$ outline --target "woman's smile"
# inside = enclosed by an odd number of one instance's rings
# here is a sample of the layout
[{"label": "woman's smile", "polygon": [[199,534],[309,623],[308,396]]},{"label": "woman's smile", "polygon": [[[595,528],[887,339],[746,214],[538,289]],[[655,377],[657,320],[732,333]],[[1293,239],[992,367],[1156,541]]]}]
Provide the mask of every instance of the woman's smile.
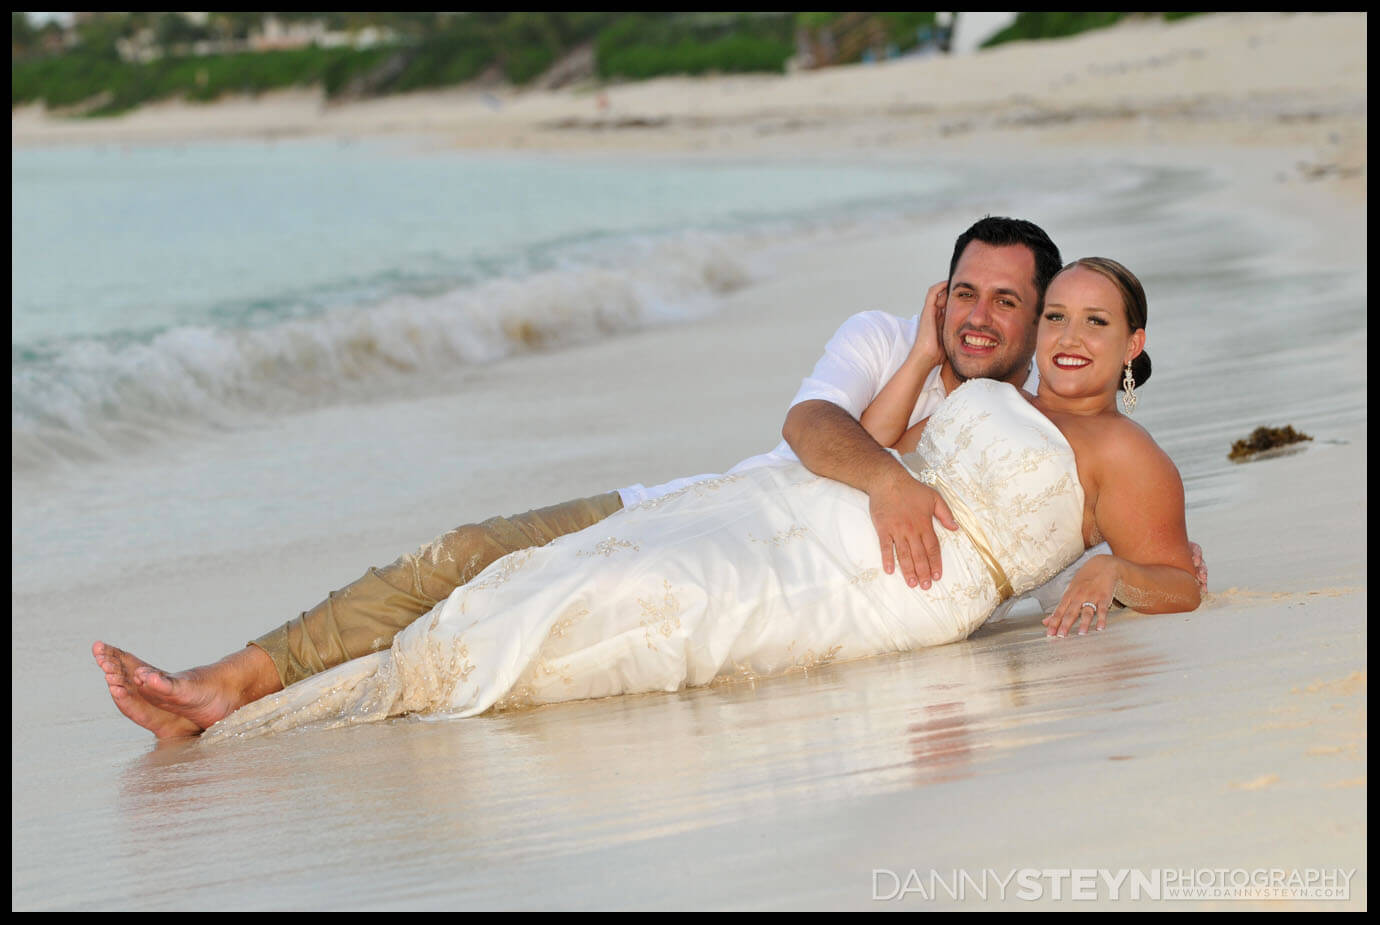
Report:
[{"label": "woman's smile", "polygon": [[1057,353],[1053,358],[1053,363],[1060,368],[1069,370],[1083,368],[1091,365],[1092,361],[1088,357],[1066,353]]}]

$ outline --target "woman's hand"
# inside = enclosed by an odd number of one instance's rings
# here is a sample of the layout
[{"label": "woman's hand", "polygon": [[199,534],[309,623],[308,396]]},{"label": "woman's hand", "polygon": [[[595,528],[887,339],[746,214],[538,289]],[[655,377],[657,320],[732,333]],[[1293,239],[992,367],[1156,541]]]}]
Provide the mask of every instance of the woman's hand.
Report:
[{"label": "woman's hand", "polygon": [[1092,558],[1078,571],[1068,586],[1055,610],[1041,621],[1047,628],[1047,636],[1065,637],[1075,623],[1080,623],[1079,635],[1084,635],[1095,620],[1097,631],[1105,628],[1107,613],[1112,603],[1119,578],[1117,559],[1111,555],[1100,555]]},{"label": "woman's hand", "polygon": [[892,447],[906,434],[911,416],[927,379],[943,358],[940,338],[943,310],[946,303],[947,282],[935,284],[928,289],[924,308],[919,316],[916,340],[904,361],[858,418],[863,428],[881,447]]},{"label": "woman's hand", "polygon": [[928,370],[942,362],[942,328],[947,299],[948,280],[933,285],[928,289],[924,306],[920,315],[917,337],[910,354],[910,359]]}]

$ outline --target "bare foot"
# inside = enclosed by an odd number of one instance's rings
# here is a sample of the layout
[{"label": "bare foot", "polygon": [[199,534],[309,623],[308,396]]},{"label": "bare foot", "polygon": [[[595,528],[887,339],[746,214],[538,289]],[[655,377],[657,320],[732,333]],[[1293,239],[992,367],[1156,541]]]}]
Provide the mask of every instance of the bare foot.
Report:
[{"label": "bare foot", "polygon": [[98,641],[92,646],[93,657],[104,672],[114,704],[127,718],[162,738],[194,736],[244,704],[282,688],[268,653],[252,645],[213,664],[170,675],[122,650]]}]

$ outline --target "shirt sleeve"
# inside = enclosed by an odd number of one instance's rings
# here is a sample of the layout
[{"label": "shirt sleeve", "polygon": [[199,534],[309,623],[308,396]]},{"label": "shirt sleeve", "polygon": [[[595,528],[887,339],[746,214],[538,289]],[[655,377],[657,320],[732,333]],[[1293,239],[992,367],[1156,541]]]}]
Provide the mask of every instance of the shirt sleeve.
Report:
[{"label": "shirt sleeve", "polygon": [[810,376],[805,378],[791,403],[791,407],[808,400],[825,400],[840,406],[857,419],[881,390],[891,353],[902,335],[899,319],[879,310],[855,314],[843,323],[826,345],[824,354],[816,364]]}]

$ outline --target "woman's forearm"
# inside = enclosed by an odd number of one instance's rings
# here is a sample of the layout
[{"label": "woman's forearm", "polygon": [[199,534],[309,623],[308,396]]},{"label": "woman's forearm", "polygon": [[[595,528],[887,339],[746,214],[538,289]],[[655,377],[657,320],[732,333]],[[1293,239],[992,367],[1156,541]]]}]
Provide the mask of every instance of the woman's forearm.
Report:
[{"label": "woman's forearm", "polygon": [[892,447],[908,428],[911,416],[924,384],[936,364],[912,354],[887,383],[861,416],[859,424],[883,447]]},{"label": "woman's forearm", "polygon": [[1097,555],[1088,560],[1077,572],[1066,588],[1054,610],[1042,620],[1050,636],[1064,636],[1076,626],[1081,635],[1091,628],[1102,629],[1105,625],[1109,609],[1115,599],[1143,613],[1163,613],[1186,612],[1196,609],[1200,602],[1200,593],[1196,578],[1192,573],[1178,567],[1162,565],[1142,565],[1114,555]]},{"label": "woman's forearm", "polygon": [[1201,602],[1201,591],[1195,575],[1178,567],[1165,565],[1143,565],[1116,556],[1116,581],[1113,597],[1130,608],[1145,613],[1175,613],[1195,610]]},{"label": "woman's forearm", "polygon": [[948,281],[944,280],[930,286],[927,291],[924,306],[917,318],[916,338],[903,363],[860,417],[859,422],[867,433],[883,447],[892,447],[906,433],[921,391],[927,378],[943,358],[940,333],[947,296]]}]

